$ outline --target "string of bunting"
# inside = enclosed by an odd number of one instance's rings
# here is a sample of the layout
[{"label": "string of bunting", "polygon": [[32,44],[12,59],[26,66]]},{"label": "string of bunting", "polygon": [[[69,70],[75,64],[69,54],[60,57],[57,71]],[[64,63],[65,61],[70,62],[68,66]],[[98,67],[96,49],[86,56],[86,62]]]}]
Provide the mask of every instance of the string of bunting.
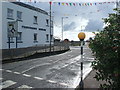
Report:
[{"label": "string of bunting", "polygon": [[[113,4],[111,3],[116,4],[116,1],[106,2],[102,2],[88,3],[83,3],[75,2],[77,3],[73,2],[54,2],[50,1],[49,4],[53,5],[54,3],[54,5],[63,6],[92,6],[96,5],[109,4]],[[36,3],[42,3],[38,0],[27,0],[25,1]],[[20,1],[22,0],[17,0]]]},{"label": "string of bunting", "polygon": [[113,1],[111,2],[102,2],[90,3],[77,3],[79,2],[75,3],[71,3],[61,2],[48,2],[51,4],[55,4],[56,6],[56,4],[60,6],[88,6],[99,5],[106,4],[110,4],[115,3],[113,4],[117,3]]}]

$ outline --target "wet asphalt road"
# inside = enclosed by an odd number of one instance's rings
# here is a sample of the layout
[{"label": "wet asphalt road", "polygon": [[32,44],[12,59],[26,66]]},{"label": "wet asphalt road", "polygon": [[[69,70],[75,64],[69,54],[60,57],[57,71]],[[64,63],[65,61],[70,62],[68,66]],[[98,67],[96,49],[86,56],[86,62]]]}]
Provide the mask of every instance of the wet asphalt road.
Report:
[{"label": "wet asphalt road", "polygon": [[[0,78],[0,81],[4,82],[0,86],[0,88],[37,88],[75,88],[78,84],[80,80],[79,81],[80,75],[80,61],[81,63],[80,57],[81,59],[80,52],[80,47],[70,47],[71,50],[66,52],[65,53],[51,56],[44,57],[42,58],[33,59],[24,61],[16,62],[4,64],[2,65],[2,69],[0,69],[1,72],[2,70],[2,78]],[[91,54],[91,50],[85,44],[84,49],[84,68],[83,73],[84,71],[84,77],[90,72],[91,68],[90,69],[91,61],[95,60]]]}]

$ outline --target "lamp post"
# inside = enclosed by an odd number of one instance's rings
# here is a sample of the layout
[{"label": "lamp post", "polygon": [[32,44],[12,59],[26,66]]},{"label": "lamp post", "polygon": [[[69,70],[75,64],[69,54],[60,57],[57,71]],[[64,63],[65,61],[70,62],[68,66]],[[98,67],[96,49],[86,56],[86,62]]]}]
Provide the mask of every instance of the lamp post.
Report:
[{"label": "lamp post", "polygon": [[69,18],[67,17],[62,17],[62,21],[61,19],[62,25],[62,42],[63,40],[63,33],[64,29],[63,24],[63,19],[65,18]]},{"label": "lamp post", "polygon": [[86,36],[85,33],[81,32],[78,34],[78,37],[81,42],[81,80],[79,84],[80,90],[83,90],[84,86],[83,77],[83,43]]}]

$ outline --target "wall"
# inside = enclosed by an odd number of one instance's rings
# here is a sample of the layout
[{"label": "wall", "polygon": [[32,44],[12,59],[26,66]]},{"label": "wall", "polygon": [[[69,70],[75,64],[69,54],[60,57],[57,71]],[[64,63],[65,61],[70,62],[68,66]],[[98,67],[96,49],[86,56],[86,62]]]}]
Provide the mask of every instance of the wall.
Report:
[{"label": "wall", "polygon": [[0,0],[0,59],[2,59],[2,50],[1,52],[2,44],[2,13],[1,15],[2,11],[2,4]]}]

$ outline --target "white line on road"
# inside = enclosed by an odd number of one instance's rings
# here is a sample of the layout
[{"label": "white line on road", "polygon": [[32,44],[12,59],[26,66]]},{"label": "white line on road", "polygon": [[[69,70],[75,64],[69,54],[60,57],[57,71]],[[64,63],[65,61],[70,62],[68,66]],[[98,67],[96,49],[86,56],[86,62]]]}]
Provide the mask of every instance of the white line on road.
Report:
[{"label": "white line on road", "polygon": [[49,80],[45,80],[51,83],[58,83],[55,81]]},{"label": "white line on road", "polygon": [[10,70],[6,70],[6,72],[13,72]]},{"label": "white line on road", "polygon": [[33,69],[40,66],[45,65],[49,65],[51,63],[46,63],[42,64],[36,65],[28,69],[21,72],[22,73],[24,73]]},{"label": "white line on road", "polygon": [[4,82],[0,85],[0,88],[6,88],[15,84],[16,84],[16,82],[9,80],[8,80]]},{"label": "white line on road", "polygon": [[25,85],[23,85],[19,87],[17,88],[32,88],[32,87]]},{"label": "white line on road", "polygon": [[4,69],[0,69],[2,71]]},{"label": "white line on road", "polygon": [[66,86],[70,86],[71,88],[71,86],[65,83],[58,83],[61,85]]},{"label": "white line on road", "polygon": [[37,77],[33,77],[36,79],[41,80],[45,80],[43,78]]},{"label": "white line on road", "polygon": [[21,74],[18,72],[12,72],[15,74]]},{"label": "white line on road", "polygon": [[24,75],[22,76],[31,77],[31,75],[26,74],[22,74]]},{"label": "white line on road", "polygon": [[1,81],[3,78],[0,78]]}]

